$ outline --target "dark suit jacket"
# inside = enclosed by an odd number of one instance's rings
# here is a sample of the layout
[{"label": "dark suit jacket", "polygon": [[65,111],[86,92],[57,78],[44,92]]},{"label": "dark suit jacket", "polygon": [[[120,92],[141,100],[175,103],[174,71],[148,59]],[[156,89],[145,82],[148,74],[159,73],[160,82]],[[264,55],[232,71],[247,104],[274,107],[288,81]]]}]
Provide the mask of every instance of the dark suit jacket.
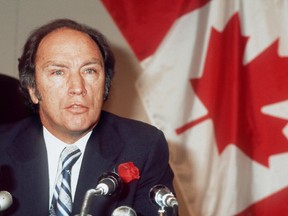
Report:
[{"label": "dark suit jacket", "polygon": [[[94,216],[100,216],[111,215],[112,211],[118,206],[127,205],[133,208],[137,213],[137,215],[150,216],[157,215],[158,207],[150,202],[149,197],[149,191],[151,187],[157,184],[164,184],[173,191],[172,181],[173,179],[173,174],[168,163],[168,146],[162,132],[154,127],[144,123],[119,117],[106,112],[102,112],[100,121],[93,131],[85,150],[75,195],[73,210],[73,215],[80,213],[81,208],[86,191],[96,186],[99,178],[104,172],[117,170],[119,164],[130,161],[134,163],[140,170],[140,179],[136,180],[124,185],[122,191],[119,195],[110,197],[100,196],[93,197],[90,205],[90,209],[89,213]],[[2,215],[33,216],[47,216],[49,208],[49,193],[48,174],[47,155],[43,135],[41,122],[38,117],[32,117],[10,126],[1,126],[0,131],[0,190],[7,190],[13,195],[13,205]]]}]

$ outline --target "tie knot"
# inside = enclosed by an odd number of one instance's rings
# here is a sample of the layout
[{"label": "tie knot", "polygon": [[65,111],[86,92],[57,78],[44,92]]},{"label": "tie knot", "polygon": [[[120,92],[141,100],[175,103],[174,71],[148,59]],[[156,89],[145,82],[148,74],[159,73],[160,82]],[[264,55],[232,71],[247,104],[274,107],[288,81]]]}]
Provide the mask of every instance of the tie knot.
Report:
[{"label": "tie knot", "polygon": [[74,146],[65,147],[62,152],[60,156],[62,163],[62,170],[66,170],[70,171],[73,166],[80,156],[81,155],[81,151],[79,150],[77,146],[73,145]]}]

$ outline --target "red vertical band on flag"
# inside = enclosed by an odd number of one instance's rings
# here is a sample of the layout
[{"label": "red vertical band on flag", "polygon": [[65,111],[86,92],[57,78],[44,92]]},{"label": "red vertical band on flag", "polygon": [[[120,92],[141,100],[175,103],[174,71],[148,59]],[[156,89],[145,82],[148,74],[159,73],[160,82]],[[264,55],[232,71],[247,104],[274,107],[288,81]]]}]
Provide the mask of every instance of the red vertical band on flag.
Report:
[{"label": "red vertical band on flag", "polygon": [[288,201],[287,203],[288,197],[288,187],[286,187],[278,192],[271,195],[253,204],[246,209],[236,215],[237,216],[257,215],[261,216],[282,215],[287,215],[288,209]]},{"label": "red vertical band on flag", "polygon": [[163,1],[147,0],[136,1],[134,0],[101,0],[113,18],[122,33],[132,48],[138,59],[141,60],[151,55],[156,49],[176,19],[185,14],[206,4],[209,0],[167,0]]}]

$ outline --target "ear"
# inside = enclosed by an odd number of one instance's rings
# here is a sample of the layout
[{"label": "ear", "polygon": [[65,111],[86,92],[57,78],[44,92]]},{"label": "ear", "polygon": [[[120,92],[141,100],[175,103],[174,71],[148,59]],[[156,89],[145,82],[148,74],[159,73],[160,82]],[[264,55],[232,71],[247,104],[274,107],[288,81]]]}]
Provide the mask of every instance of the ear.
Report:
[{"label": "ear", "polygon": [[29,87],[28,88],[29,94],[31,99],[34,104],[38,104],[39,102],[39,100],[35,92],[36,92],[35,88]]}]

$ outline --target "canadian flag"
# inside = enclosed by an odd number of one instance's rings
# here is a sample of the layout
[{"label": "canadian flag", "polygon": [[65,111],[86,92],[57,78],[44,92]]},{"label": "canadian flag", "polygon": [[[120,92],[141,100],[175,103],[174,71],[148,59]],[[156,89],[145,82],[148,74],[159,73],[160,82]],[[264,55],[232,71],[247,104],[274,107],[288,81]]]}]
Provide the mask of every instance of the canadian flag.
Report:
[{"label": "canadian flag", "polygon": [[169,143],[171,158],[171,165],[175,174],[175,183],[183,199],[182,207],[186,207],[189,215],[209,216],[252,215],[263,216],[288,215],[288,9],[288,0],[139,0],[101,0],[108,10],[139,59],[143,72],[136,83],[138,91],[152,123],[164,131]]}]

